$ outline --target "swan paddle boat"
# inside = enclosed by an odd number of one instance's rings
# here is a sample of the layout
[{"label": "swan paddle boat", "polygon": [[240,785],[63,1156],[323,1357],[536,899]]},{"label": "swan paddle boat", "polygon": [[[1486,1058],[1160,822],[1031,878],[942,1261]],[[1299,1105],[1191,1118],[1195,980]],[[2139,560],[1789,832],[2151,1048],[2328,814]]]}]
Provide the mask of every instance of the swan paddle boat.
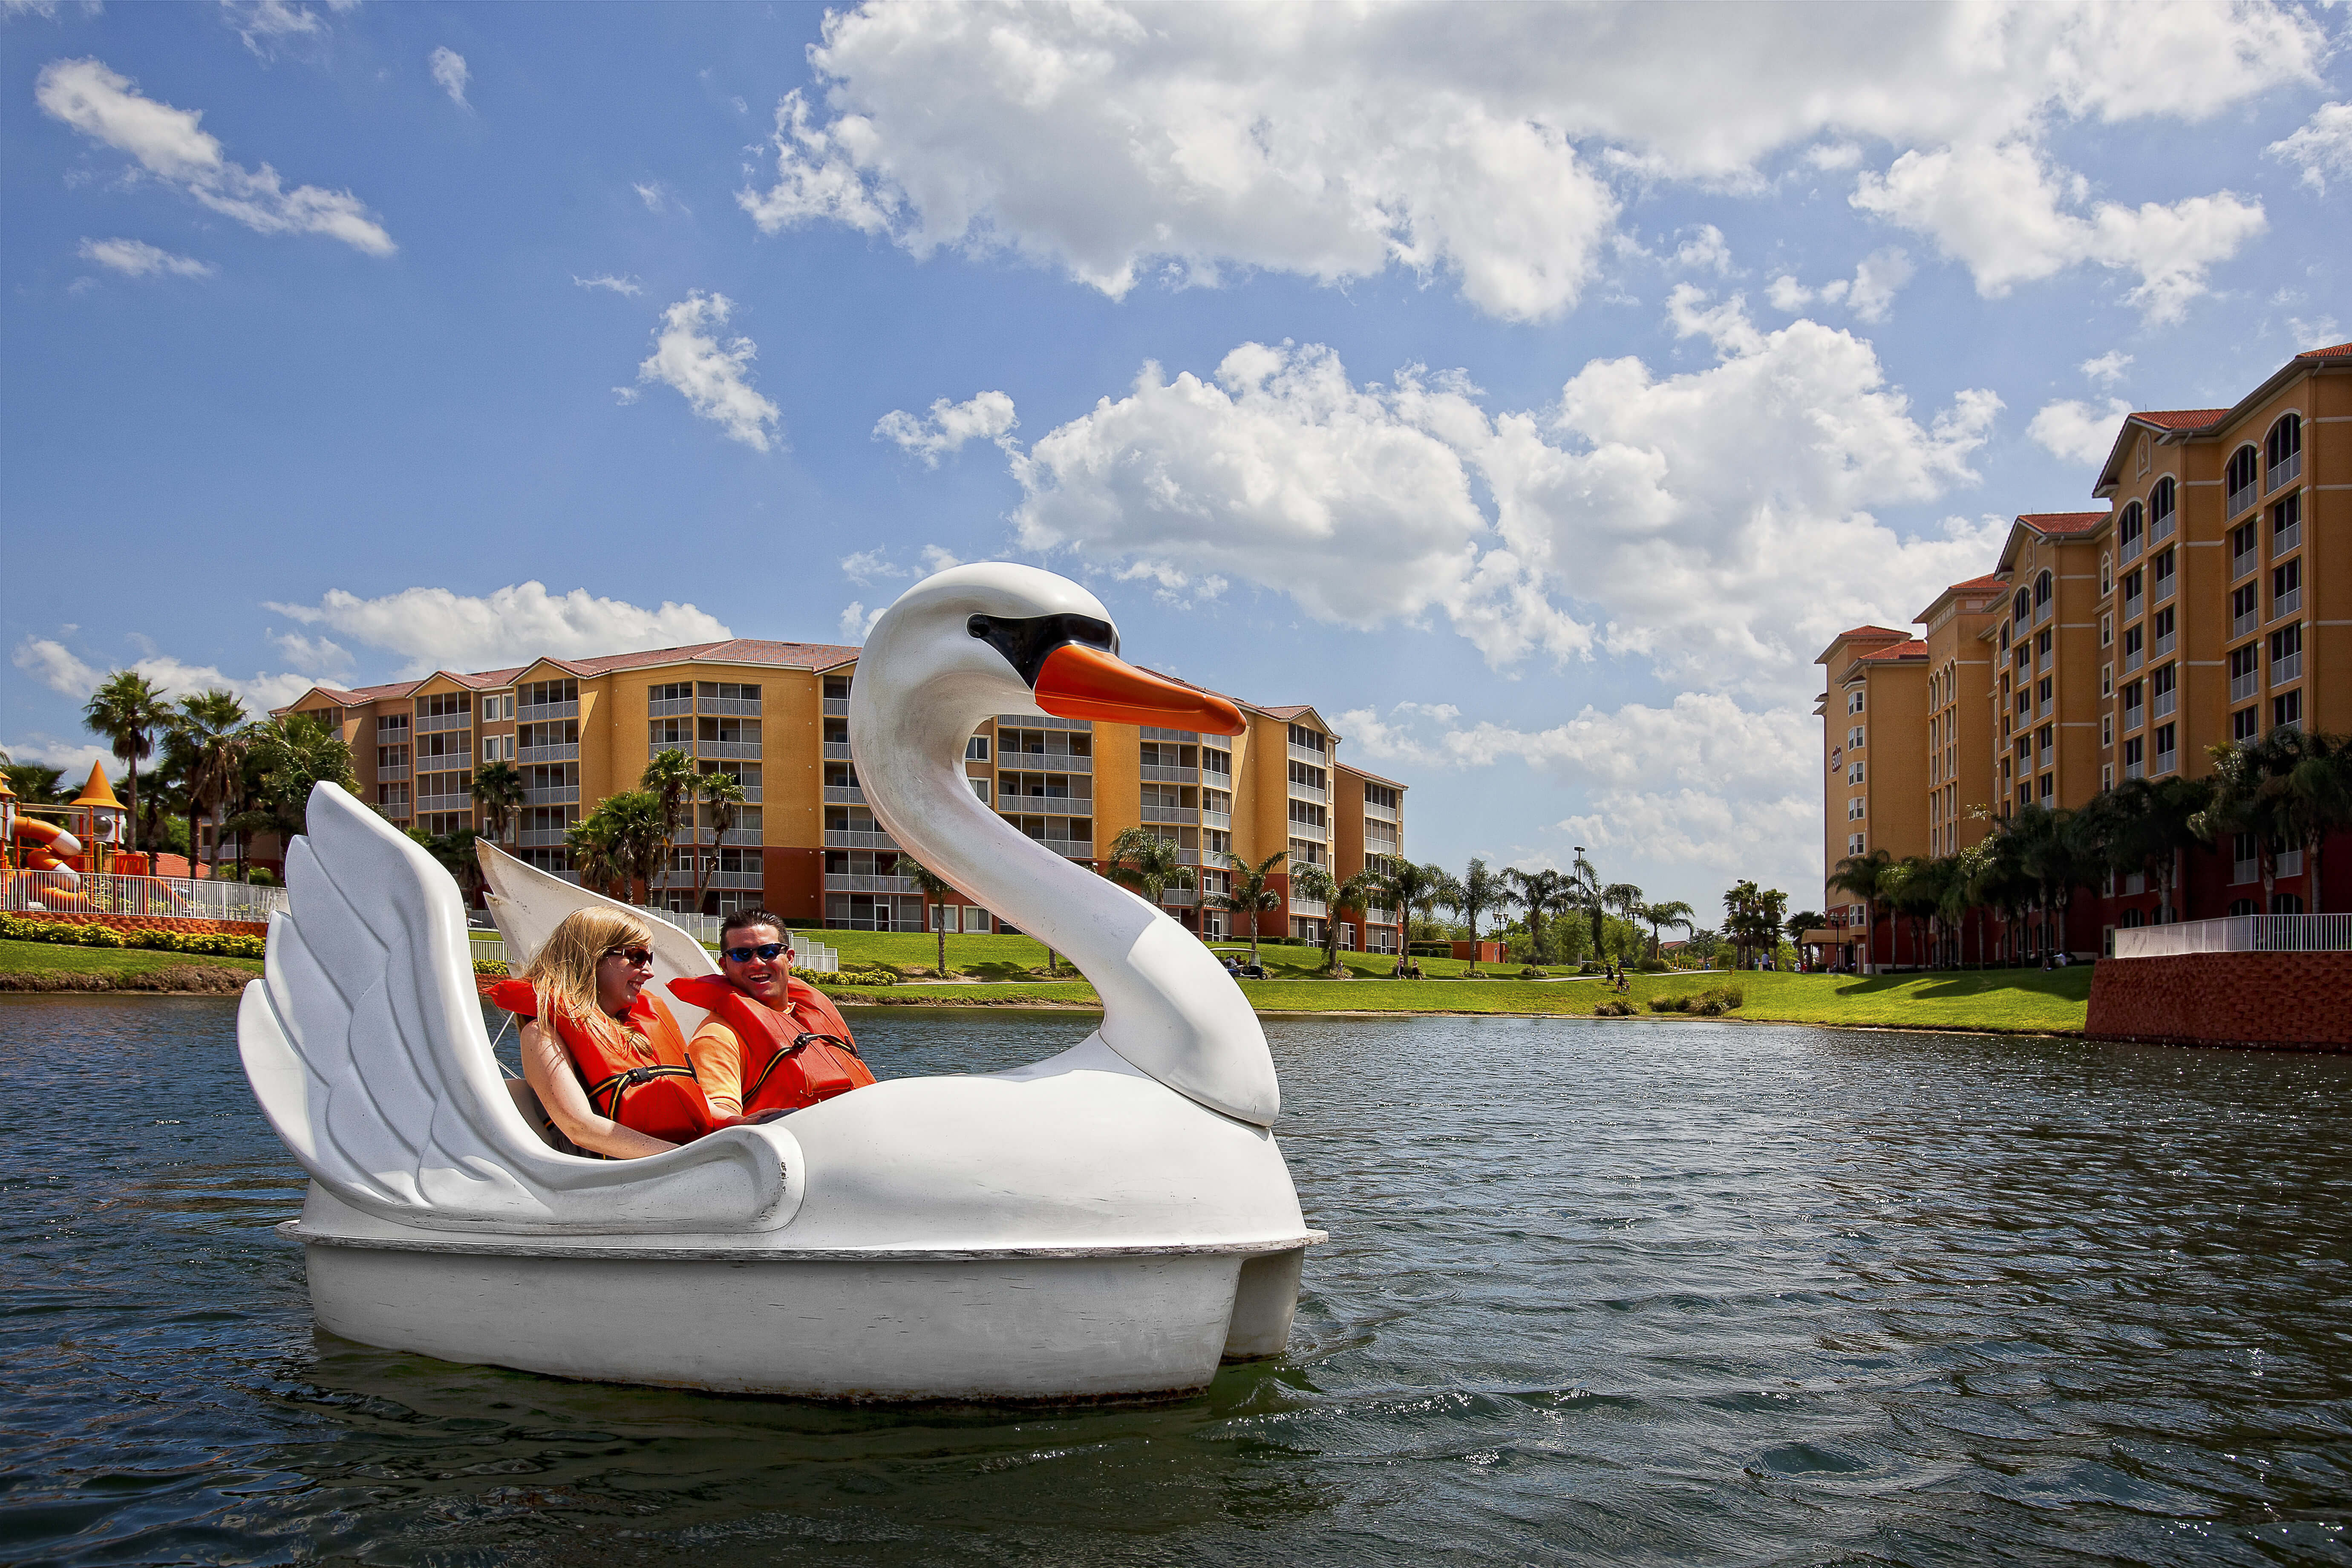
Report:
[{"label": "swan paddle boat", "polygon": [[[1286,1344],[1309,1230],[1274,1134],[1279,1087],[1257,1017],[1215,959],[1182,927],[1128,890],[1024,837],[965,784],[965,741],[992,714],[1029,711],[1226,733],[1244,728],[1232,704],[1125,664],[1105,606],[1074,582],[1000,562],[961,566],[922,581],[887,610],[866,639],[850,703],[850,735],[867,803],[898,843],[958,888],[1071,958],[1103,998],[1100,1027],[1066,1051],[1015,1071],[887,1079],[764,1124],[730,1128],[652,1158],[614,1162],[561,1153],[542,1137],[493,1054],[470,964],[463,901],[446,870],[342,789],[319,784],[287,862],[290,909],[272,917],[265,976],[247,988],[238,1018],[242,1063],[265,1115],[312,1180],[300,1218],[279,1228],[303,1244],[316,1321],[325,1331],[373,1346],[583,1379],[824,1398],[1060,1400],[1181,1395],[1203,1388],[1222,1360],[1275,1355]],[[491,856],[495,916],[520,955],[593,894]],[[714,969],[699,943],[656,924],[656,981]]]}]

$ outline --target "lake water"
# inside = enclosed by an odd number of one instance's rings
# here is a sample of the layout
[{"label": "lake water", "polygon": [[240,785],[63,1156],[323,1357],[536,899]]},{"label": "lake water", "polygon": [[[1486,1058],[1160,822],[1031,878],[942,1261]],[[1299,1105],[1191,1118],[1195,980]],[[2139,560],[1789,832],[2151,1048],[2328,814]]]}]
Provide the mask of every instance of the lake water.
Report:
[{"label": "lake water", "polygon": [[[392,1563],[809,1563],[2352,1562],[2352,1158],[2344,1139],[2352,1059],[1714,1024],[1465,1019],[1276,1021],[1269,1030],[1286,1089],[1281,1134],[1309,1218],[1333,1236],[1311,1255],[1290,1355],[1223,1372],[1205,1398],[1167,1407],[1055,1413],[999,1408],[858,1409],[580,1384],[372,1351],[314,1334],[299,1253],[269,1228],[298,1211],[300,1177],[253,1107],[236,1068],[229,1003],[132,998],[0,998],[0,1180],[6,1265],[0,1349],[0,1562],[345,1561]],[[890,1011],[858,1020],[867,1054],[884,1074],[996,1068],[1045,1056],[1085,1033],[1086,1018]]]}]

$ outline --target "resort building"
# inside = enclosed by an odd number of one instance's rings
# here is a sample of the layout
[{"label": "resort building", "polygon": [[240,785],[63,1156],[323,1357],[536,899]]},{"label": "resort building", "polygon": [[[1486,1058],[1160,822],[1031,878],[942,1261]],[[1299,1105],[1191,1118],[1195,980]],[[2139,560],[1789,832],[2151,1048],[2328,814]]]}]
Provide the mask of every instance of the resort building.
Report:
[{"label": "resort building", "polygon": [[[709,805],[698,805],[653,896],[669,909],[765,907],[813,927],[926,931],[928,904],[915,883],[896,872],[899,849],[866,806],[848,739],[848,710],[859,649],[838,645],[736,639],[687,647],[532,664],[349,690],[319,686],[278,712],[303,712],[337,731],[353,747],[361,795],[392,823],[433,836],[472,829],[548,872],[577,879],[567,834],[605,797],[635,788],[651,757],[669,748],[686,752],[698,773],[735,774],[745,796],[722,832]],[[1401,855],[1402,785],[1339,766],[1339,738],[1312,707],[1268,707],[1235,700],[1249,727],[1234,737],[1034,715],[1000,714],[969,738],[964,766],[972,789],[1019,831],[1060,854],[1101,869],[1119,832],[1136,826],[1172,844],[1199,885],[1164,892],[1167,912],[1207,938],[1247,932],[1240,917],[1204,907],[1205,896],[1228,890],[1227,852],[1254,864],[1287,852],[1273,880],[1285,906],[1257,917],[1260,935],[1319,942],[1335,917],[1349,950],[1398,951],[1402,933],[1392,910],[1339,910],[1292,892],[1290,866],[1318,864],[1340,882],[1374,858]],[[521,772],[520,805],[502,814],[475,798],[477,770],[504,762]],[[969,900],[939,909],[950,931],[1003,930],[990,911]]]},{"label": "resort building", "polygon": [[[1919,614],[1924,643],[1876,626],[1847,631],[1824,652],[1825,864],[1882,849],[1895,859],[1957,854],[2027,803],[2074,810],[2124,782],[2210,773],[2210,748],[2294,727],[2352,732],[2352,343],[2300,353],[2231,407],[2131,413],[2091,487],[2104,510],[2018,515],[1990,574],[1948,588]],[[2178,918],[2341,908],[2352,887],[2352,854],[2327,850],[2327,899],[2294,848],[2234,842],[2182,856]],[[2003,938],[2026,955],[2061,948],[2084,957],[2105,951],[2111,932],[2157,919],[2158,890],[2137,874],[2104,883],[2096,899],[2075,899],[2063,931],[2030,919]],[[1826,894],[1841,966],[1915,963],[1904,922],[1877,921],[1872,955],[1842,932],[1862,923],[1862,906],[1834,891]],[[1897,802],[1891,790],[1920,790],[1919,810]],[[1916,647],[1920,696],[1906,682]]]}]

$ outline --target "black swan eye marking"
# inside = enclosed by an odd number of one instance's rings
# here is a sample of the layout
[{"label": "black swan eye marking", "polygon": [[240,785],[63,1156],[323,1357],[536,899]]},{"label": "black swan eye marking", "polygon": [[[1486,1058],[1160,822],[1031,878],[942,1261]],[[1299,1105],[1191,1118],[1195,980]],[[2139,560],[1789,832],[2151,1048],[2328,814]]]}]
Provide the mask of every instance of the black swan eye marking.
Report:
[{"label": "black swan eye marking", "polygon": [[1116,655],[1120,643],[1116,630],[1108,622],[1095,617],[1069,613],[1013,619],[974,613],[966,626],[971,638],[987,641],[1001,653],[1027,684],[1034,688],[1045,658],[1058,647],[1073,644],[1087,646]]}]

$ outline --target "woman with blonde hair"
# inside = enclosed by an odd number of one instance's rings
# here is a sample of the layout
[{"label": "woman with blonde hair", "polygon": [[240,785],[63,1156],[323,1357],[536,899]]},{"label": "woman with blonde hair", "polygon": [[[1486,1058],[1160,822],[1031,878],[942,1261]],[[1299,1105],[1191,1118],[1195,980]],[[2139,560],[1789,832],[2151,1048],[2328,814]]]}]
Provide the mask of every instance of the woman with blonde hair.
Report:
[{"label": "woman with blonde hair", "polygon": [[521,1052],[526,1079],[555,1127],[582,1151],[615,1158],[635,1158],[663,1152],[712,1131],[728,1120],[714,1116],[698,1084],[677,1025],[659,998],[645,988],[652,975],[652,932],[635,917],[606,908],[579,909],[560,923],[520,975],[493,987],[492,1001],[522,1018]]}]

